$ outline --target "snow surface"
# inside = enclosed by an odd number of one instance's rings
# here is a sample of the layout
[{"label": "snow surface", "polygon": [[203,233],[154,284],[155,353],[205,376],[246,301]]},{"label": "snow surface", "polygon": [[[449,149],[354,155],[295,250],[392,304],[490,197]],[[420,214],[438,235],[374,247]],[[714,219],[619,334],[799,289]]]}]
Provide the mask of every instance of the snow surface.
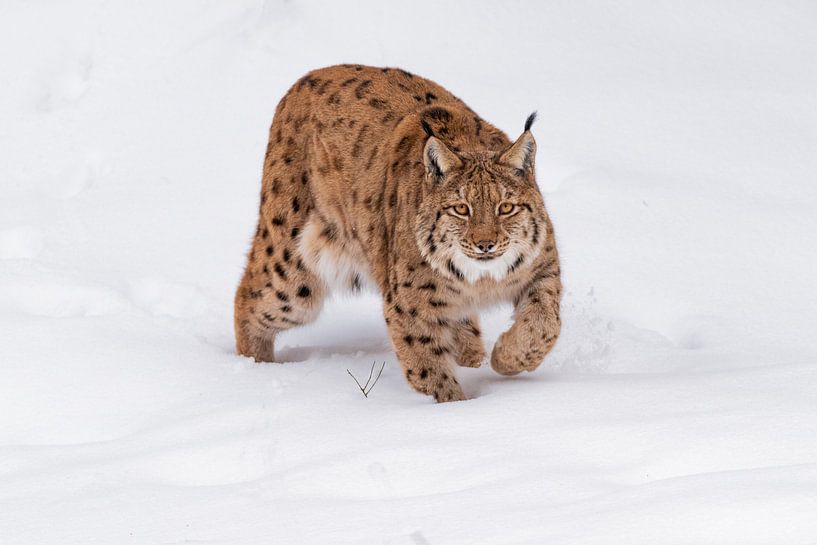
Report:
[{"label": "snow surface", "polygon": [[[817,544],[817,372],[815,272],[817,268],[817,4],[806,2],[529,2],[425,3],[273,1],[69,2],[3,0],[0,9],[0,544],[217,544]],[[390,349],[376,296],[334,300],[316,325],[286,334],[279,345],[288,364],[254,365],[233,353],[231,302],[256,218],[265,135],[277,101],[293,81],[310,69],[341,62],[399,66],[442,83],[512,136],[537,108],[538,174],[558,234],[565,287],[563,337],[539,371],[508,380],[485,368],[457,370],[471,401],[438,405],[408,389]],[[345,371],[363,375],[384,360],[386,371],[367,400]],[[483,318],[489,343],[509,324],[510,309],[500,307]]]}]

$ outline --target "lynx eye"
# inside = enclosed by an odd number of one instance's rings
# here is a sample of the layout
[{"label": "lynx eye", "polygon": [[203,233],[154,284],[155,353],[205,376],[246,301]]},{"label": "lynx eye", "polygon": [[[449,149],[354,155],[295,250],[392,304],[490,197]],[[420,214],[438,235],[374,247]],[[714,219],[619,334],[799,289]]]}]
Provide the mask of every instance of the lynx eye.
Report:
[{"label": "lynx eye", "polygon": [[465,216],[469,215],[470,210],[467,204],[461,203],[453,206],[453,209],[456,214],[463,216]]},{"label": "lynx eye", "polygon": [[507,202],[500,204],[498,211],[500,215],[505,215],[509,214],[514,211],[515,207],[515,205],[511,203]]}]

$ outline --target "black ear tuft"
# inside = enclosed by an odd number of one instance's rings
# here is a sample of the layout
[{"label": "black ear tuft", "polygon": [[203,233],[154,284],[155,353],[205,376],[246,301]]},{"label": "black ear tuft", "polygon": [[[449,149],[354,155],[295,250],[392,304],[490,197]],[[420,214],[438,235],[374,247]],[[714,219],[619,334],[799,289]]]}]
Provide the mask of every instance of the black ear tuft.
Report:
[{"label": "black ear tuft", "polygon": [[433,130],[425,120],[421,120],[422,127],[428,137],[430,137],[434,136]]},{"label": "black ear tuft", "polygon": [[535,111],[529,115],[525,123],[524,130],[526,131],[530,130],[531,127],[535,121],[537,116],[537,112]]}]

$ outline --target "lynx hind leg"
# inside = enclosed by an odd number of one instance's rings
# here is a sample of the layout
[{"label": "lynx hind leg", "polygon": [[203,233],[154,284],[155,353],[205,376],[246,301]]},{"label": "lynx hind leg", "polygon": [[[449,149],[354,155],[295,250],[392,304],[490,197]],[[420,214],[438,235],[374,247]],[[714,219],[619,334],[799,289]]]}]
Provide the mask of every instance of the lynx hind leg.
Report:
[{"label": "lynx hind leg", "polygon": [[241,355],[254,358],[258,362],[274,362],[274,343],[277,330],[267,327],[254,318],[254,309],[240,305],[237,297],[236,304],[235,321],[236,351]]},{"label": "lynx hind leg", "polygon": [[477,316],[471,316],[455,322],[452,326],[456,361],[458,365],[465,367],[479,367],[486,359],[486,352],[480,336],[479,319]]},{"label": "lynx hind leg", "polygon": [[274,343],[277,333],[314,321],[319,314],[324,298],[324,288],[318,278],[305,267],[292,242],[288,244],[281,236],[277,242],[285,247],[292,246],[292,250],[284,249],[282,253],[288,260],[275,260],[274,245],[272,255],[267,256],[267,246],[263,248],[263,258],[256,264],[250,264],[236,295],[235,312],[236,347],[240,354],[251,357],[260,362],[275,361]]},{"label": "lynx hind leg", "polygon": [[243,278],[236,293],[235,306],[235,327],[237,351],[258,361],[275,361],[274,342],[278,333],[316,320],[326,295],[323,283],[306,265],[298,247],[298,241],[309,214],[310,202],[307,184],[290,184],[288,192],[279,186],[279,176],[285,176],[279,167],[265,173],[260,218]]}]

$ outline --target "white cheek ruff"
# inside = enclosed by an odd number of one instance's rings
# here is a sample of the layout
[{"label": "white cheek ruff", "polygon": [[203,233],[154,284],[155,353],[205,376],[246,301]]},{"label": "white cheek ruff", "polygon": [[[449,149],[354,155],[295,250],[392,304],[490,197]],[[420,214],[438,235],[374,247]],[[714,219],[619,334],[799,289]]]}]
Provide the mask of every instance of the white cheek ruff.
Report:
[{"label": "white cheek ruff", "polygon": [[468,282],[473,283],[484,276],[488,276],[492,278],[496,281],[500,281],[506,277],[510,269],[516,261],[519,256],[519,252],[516,248],[512,246],[502,255],[493,259],[484,261],[476,260],[468,257],[458,248],[455,250],[452,262]]}]

